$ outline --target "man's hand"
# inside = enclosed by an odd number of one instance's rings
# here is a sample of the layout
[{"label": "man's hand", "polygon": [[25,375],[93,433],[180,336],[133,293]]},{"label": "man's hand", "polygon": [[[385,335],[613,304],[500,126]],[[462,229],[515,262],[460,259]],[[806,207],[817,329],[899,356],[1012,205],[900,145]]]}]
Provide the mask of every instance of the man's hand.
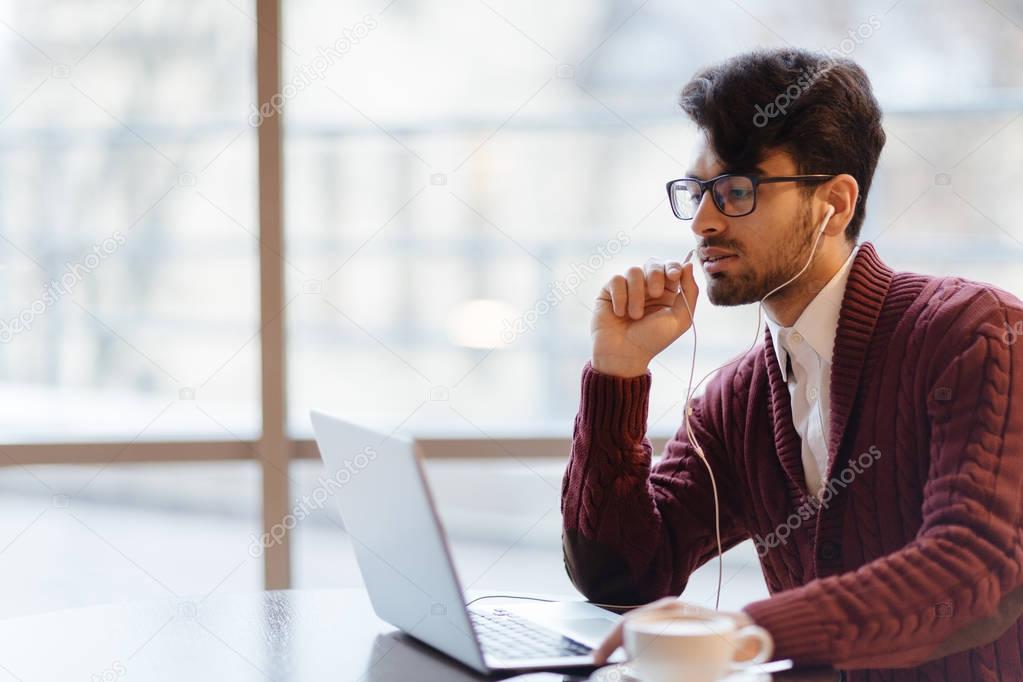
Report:
[{"label": "man's hand", "polygon": [[[628,613],[617,625],[594,652],[594,660],[597,665],[603,665],[614,651],[623,644],[623,636],[625,623],[634,618],[654,613],[668,617],[725,618],[733,620],[737,629],[754,623],[746,613],[719,611],[684,602],[674,597],[665,597]],[[747,640],[744,646],[736,652],[734,660],[738,662],[750,659],[758,652],[758,644],[754,641]]]},{"label": "man's hand", "polygon": [[624,275],[615,275],[602,289],[596,300],[596,307],[591,323],[591,335],[593,342],[592,368],[599,372],[622,377],[633,377],[645,374],[649,363],[655,356],[680,337],[692,324],[683,293],[694,313],[699,290],[693,275],[693,264],[650,259],[643,268],[633,266]]}]

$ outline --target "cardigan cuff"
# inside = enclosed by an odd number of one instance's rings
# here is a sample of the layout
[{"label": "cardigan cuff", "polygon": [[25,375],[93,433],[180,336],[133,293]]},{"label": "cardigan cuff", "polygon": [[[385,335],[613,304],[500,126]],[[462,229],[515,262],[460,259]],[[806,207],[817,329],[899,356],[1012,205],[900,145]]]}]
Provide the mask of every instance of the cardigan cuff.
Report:
[{"label": "cardigan cuff", "polygon": [[595,438],[608,433],[621,440],[620,444],[626,446],[641,443],[645,436],[652,376],[649,370],[642,376],[626,378],[599,373],[588,360],[583,369],[581,388],[581,399],[578,417]]},{"label": "cardigan cuff", "polygon": [[810,603],[805,590],[799,588],[779,593],[775,596],[748,604],[742,610],[758,625],[764,628],[771,634],[775,645],[773,659],[791,659],[797,664],[833,664],[834,653],[830,630],[822,619],[818,608]]}]

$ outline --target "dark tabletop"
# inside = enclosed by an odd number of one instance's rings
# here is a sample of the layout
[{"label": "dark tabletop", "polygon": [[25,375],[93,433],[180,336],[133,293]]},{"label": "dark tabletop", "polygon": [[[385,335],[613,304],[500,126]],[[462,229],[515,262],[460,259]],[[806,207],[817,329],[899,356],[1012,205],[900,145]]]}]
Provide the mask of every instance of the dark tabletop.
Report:
[{"label": "dark tabletop", "polygon": [[[204,600],[166,600],[73,609],[0,621],[0,680],[99,680],[103,682],[177,680],[374,681],[416,680],[453,682],[488,679],[407,637],[376,617],[362,589],[323,591],[285,591],[214,596]],[[832,671],[788,671],[774,674],[771,680],[836,680]]]}]

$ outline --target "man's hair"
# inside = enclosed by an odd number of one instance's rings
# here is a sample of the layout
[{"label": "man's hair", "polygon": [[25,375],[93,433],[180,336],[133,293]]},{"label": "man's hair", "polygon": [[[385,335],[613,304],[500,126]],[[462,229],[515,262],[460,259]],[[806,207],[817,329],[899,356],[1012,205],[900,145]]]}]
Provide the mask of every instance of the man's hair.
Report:
[{"label": "man's hair", "polygon": [[[791,47],[746,53],[701,70],[681,89],[680,108],[707,134],[712,149],[730,172],[748,171],[757,166],[770,151],[783,150],[792,156],[800,174],[850,174],[859,185],[859,201],[845,234],[848,241],[856,243],[863,223],[866,199],[878,158],[886,139],[881,123],[881,112],[865,71],[851,60]],[[817,185],[806,185],[808,195]]]}]

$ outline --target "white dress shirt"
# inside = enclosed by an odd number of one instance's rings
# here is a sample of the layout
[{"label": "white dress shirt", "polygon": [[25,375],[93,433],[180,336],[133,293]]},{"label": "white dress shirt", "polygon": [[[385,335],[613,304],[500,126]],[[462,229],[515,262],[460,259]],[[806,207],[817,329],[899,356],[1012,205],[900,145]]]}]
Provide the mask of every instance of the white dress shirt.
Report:
[{"label": "white dress shirt", "polygon": [[[802,441],[802,460],[807,489],[815,496],[819,496],[827,473],[828,460],[827,439],[829,422],[831,370],[834,345],[841,306],[851,265],[859,248],[858,244],[841,268],[807,306],[791,327],[780,326],[765,309],[768,324],[783,378],[788,384],[791,401],[793,424]],[[791,373],[787,362],[791,361]]]}]

